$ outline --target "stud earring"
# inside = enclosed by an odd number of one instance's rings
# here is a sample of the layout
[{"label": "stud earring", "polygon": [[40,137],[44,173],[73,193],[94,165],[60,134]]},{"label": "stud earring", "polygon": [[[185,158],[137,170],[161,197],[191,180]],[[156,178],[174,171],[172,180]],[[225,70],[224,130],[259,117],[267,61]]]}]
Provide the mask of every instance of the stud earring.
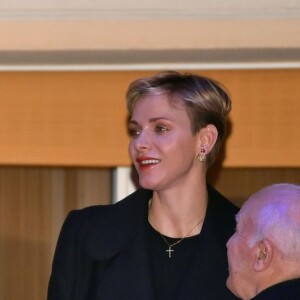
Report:
[{"label": "stud earring", "polygon": [[205,162],[207,158],[205,153],[205,149],[203,148],[201,148],[200,153],[197,155],[197,159],[201,162]]}]

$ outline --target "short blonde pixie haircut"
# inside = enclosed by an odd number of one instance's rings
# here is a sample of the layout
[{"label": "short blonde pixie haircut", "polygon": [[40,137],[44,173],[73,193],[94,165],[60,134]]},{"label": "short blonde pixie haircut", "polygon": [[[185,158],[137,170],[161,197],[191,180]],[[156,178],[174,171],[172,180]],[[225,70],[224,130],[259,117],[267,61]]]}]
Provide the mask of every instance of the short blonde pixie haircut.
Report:
[{"label": "short blonde pixie haircut", "polygon": [[195,134],[205,127],[209,124],[213,124],[217,128],[218,136],[215,146],[209,154],[207,158],[208,163],[211,164],[215,159],[219,151],[221,145],[226,135],[227,116],[231,109],[231,99],[229,94],[225,87],[220,83],[208,77],[187,73],[181,73],[174,71],[165,71],[157,74],[152,77],[138,79],[132,82],[129,86],[126,94],[127,108],[130,115],[132,114],[135,105],[143,96],[167,94],[171,103],[175,105],[180,101],[184,106],[189,116],[191,123],[191,128],[192,134]]}]

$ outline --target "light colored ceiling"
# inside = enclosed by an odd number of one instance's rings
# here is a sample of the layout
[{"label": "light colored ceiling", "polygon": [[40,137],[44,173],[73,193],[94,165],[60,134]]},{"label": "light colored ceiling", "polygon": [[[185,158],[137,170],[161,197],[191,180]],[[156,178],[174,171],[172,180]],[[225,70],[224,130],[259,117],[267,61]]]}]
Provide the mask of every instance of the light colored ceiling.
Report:
[{"label": "light colored ceiling", "polygon": [[126,1],[122,0],[74,0],[70,1],[66,0],[1,0],[0,7],[0,19],[7,19],[72,19],[83,18],[88,19],[92,18],[109,19],[167,19],[171,18],[180,19],[185,18],[190,19],[194,18],[201,19],[259,19],[279,18],[283,19],[298,18],[300,14],[300,2],[297,0],[236,0],[212,0],[208,1],[200,0],[154,0],[150,1],[146,0],[130,0]]},{"label": "light colored ceiling", "polygon": [[63,0],[2,0],[0,4],[0,69],[25,66],[60,66],[82,65],[87,66],[100,65],[108,67],[112,65],[187,64],[210,64],[243,63],[247,64],[260,63],[274,64],[279,63],[300,67],[300,0],[254,0],[250,1],[232,0],[214,0],[210,1],[198,0],[155,0],[151,1],[133,0],[124,2],[123,0],[75,0],[71,1]]}]

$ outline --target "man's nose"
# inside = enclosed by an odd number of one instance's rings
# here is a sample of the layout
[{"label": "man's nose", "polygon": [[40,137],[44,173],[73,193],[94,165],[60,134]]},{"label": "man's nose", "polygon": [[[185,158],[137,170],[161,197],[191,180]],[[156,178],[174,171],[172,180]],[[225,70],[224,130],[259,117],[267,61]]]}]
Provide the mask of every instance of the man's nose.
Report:
[{"label": "man's nose", "polygon": [[233,236],[231,236],[228,240],[226,244],[227,249],[230,245],[231,241],[231,240]]}]

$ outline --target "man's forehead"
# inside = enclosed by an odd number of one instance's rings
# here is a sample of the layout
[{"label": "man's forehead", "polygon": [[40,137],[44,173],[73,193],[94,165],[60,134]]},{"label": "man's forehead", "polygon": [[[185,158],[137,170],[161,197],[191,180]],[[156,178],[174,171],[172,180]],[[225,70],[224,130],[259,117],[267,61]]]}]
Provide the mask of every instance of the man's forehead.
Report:
[{"label": "man's forehead", "polygon": [[253,229],[254,227],[254,222],[252,216],[245,211],[246,212],[241,211],[243,212],[239,212],[236,216],[237,229],[241,231],[249,231]]}]

